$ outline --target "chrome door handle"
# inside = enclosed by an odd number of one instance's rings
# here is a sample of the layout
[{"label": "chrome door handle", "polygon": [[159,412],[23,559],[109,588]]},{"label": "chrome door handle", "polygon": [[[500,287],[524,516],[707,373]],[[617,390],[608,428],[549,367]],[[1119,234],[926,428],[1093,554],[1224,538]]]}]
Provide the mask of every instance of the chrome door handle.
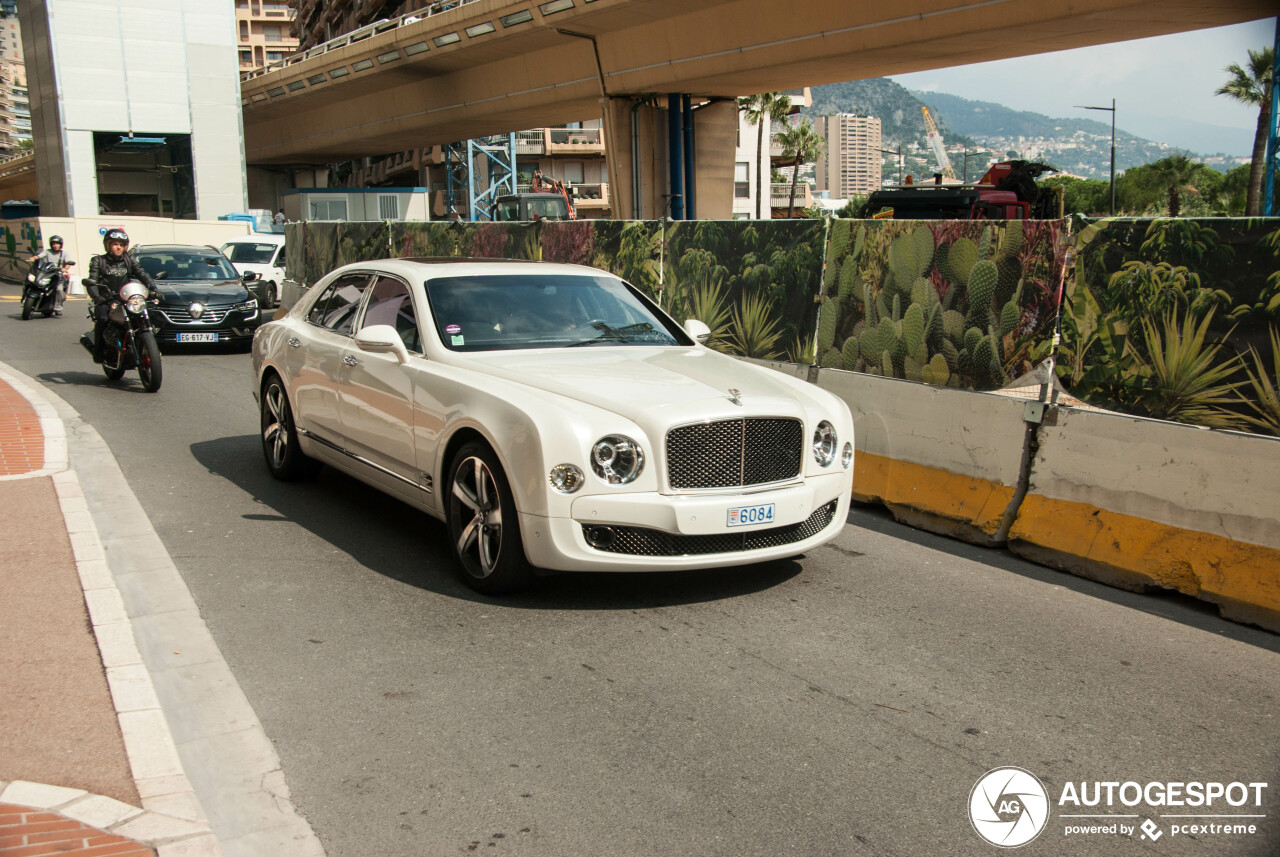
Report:
[{"label": "chrome door handle", "polygon": [[360,361],[356,358],[350,355],[343,356],[343,363],[347,365],[353,367],[359,364]]},{"label": "chrome door handle", "polygon": [[287,345],[291,347],[296,348],[300,346],[300,340],[296,338],[291,337],[286,340]]}]

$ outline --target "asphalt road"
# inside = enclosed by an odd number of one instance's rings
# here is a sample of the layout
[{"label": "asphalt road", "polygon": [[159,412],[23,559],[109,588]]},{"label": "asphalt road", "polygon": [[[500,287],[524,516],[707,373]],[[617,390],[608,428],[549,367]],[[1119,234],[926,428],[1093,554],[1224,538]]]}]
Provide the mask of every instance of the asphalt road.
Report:
[{"label": "asphalt road", "polygon": [[[1025,854],[1280,854],[1280,637],[1225,621],[1188,599],[1122,592],[897,524],[880,512],[856,510],[839,540],[798,560],[691,575],[555,576],[533,593],[500,601],[478,597],[456,579],[441,524],[330,470],[311,484],[287,485],[271,481],[261,459],[248,355],[210,351],[165,354],[163,390],[145,395],[133,373],[110,385],[75,340],[86,327],[74,302],[63,319],[19,321],[14,288],[0,288],[0,359],[48,386],[78,410],[105,438],[189,586],[226,659],[279,752],[294,800],[333,857],[466,854],[575,855],[993,855],[1000,850],[980,839],[967,817],[970,792],[985,771],[1019,765],[1040,777],[1055,805],[1066,782],[1265,782],[1261,808],[1060,807]],[[1118,821],[1062,818],[1072,813],[1137,814],[1127,825],[1165,813],[1255,813],[1256,834],[1174,834],[1163,817],[1159,841],[1104,833],[1067,836],[1065,826]]]}]

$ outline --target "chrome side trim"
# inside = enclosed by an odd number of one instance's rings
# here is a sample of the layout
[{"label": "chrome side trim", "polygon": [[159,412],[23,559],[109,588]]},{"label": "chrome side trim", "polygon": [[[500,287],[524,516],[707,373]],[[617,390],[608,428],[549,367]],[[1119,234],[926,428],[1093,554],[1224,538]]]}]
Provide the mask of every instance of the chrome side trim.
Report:
[{"label": "chrome side trim", "polygon": [[426,485],[415,482],[380,465],[354,453],[337,444],[322,437],[307,429],[296,427],[298,433],[385,475],[389,476],[405,483],[429,495],[433,493],[433,488],[429,477],[426,477],[428,481]]}]

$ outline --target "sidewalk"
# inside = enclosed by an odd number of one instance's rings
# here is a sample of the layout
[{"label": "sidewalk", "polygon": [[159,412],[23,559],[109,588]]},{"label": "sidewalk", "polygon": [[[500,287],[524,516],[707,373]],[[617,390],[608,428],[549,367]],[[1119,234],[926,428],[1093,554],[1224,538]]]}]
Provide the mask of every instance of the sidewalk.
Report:
[{"label": "sidewalk", "polygon": [[65,428],[53,408],[25,383],[0,379],[0,501],[5,517],[0,533],[0,590],[6,594],[0,601],[0,857],[36,857],[47,854],[180,857],[221,857],[222,853],[180,765],[146,668],[142,666],[129,624],[76,475],[70,467]]}]

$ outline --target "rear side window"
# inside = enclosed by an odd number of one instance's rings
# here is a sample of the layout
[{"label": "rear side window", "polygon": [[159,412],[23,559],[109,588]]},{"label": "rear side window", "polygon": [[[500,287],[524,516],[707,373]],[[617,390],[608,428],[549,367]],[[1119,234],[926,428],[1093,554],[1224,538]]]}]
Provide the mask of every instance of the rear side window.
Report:
[{"label": "rear side window", "polygon": [[307,318],[310,323],[341,333],[351,335],[356,314],[365,289],[369,282],[369,275],[365,273],[343,275],[327,287],[309,311]]}]

